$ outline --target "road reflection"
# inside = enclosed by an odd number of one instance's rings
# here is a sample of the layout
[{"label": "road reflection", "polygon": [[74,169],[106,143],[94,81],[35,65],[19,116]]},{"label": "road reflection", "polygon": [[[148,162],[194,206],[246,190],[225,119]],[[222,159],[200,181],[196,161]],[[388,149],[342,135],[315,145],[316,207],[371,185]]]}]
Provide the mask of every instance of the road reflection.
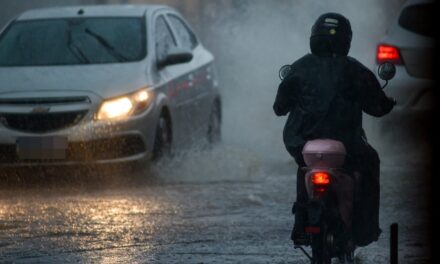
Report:
[{"label": "road reflection", "polygon": [[[91,191],[72,191],[72,189],[49,189],[39,188],[8,191],[2,189],[0,197],[0,260],[29,260],[46,262],[48,257],[55,255],[62,259],[71,259],[83,262],[115,262],[128,263],[137,258],[135,254],[112,254],[109,260],[101,251],[115,251],[122,250],[128,253],[132,247],[138,248],[143,247],[141,251],[144,256],[154,248],[150,243],[155,237],[156,232],[165,228],[170,222],[170,217],[176,213],[177,209],[176,202],[170,203],[167,196],[161,195],[161,190],[152,186],[142,186],[138,188],[127,188],[123,187],[119,189]],[[57,263],[57,258],[49,260]]]}]

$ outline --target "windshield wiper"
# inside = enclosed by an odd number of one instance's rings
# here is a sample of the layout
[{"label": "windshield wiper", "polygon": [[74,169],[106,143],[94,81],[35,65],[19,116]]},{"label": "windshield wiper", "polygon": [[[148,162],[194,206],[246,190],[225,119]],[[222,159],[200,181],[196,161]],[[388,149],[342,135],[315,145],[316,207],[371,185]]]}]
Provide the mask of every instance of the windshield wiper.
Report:
[{"label": "windshield wiper", "polygon": [[72,31],[70,27],[69,26],[68,33],[68,38],[67,45],[70,52],[81,62],[88,64],[90,64],[90,61],[81,49],[77,46],[73,44],[72,37]]},{"label": "windshield wiper", "polygon": [[124,62],[128,61],[128,58],[127,58],[115,49],[105,38],[98,34],[92,31],[88,28],[87,29],[86,27],[85,32],[96,39],[106,50],[106,51],[120,62]]}]

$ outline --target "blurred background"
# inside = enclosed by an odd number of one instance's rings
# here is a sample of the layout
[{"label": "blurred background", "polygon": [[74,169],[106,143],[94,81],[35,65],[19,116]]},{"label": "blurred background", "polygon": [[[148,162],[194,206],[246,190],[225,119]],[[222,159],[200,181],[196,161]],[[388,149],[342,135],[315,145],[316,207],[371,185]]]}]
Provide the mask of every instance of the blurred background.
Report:
[{"label": "blurred background", "polygon": [[[0,193],[0,263],[3,249],[7,260],[14,260],[19,256],[25,258],[27,254],[45,263],[49,259],[56,263],[67,259],[73,262],[118,262],[197,263],[285,263],[287,258],[299,260],[293,263],[308,263],[301,253],[293,251],[289,238],[292,221],[290,212],[294,194],[296,168],[282,141],[282,131],[286,119],[274,116],[272,107],[279,83],[278,70],[283,65],[291,63],[309,52],[309,38],[312,25],[318,16],[327,12],[340,12],[351,21],[354,35],[350,54],[375,72],[377,46],[397,19],[405,0],[343,0],[321,1],[295,0],[106,0],[0,0],[0,29],[21,12],[33,8],[74,5],[107,4],[163,4],[175,7],[190,23],[203,43],[216,57],[223,102],[223,143],[211,153],[197,152],[171,163],[168,167],[159,167],[153,182],[125,186],[118,183],[110,187],[98,181],[62,184],[57,175],[51,184],[25,177],[31,188],[17,191],[7,185]],[[428,159],[431,141],[423,132],[416,137],[403,133],[418,127],[402,128],[398,122],[382,129],[380,119],[365,117],[365,125],[370,141],[382,158],[382,179],[381,221],[384,232],[379,241],[360,253],[361,263],[388,263],[388,227],[393,221],[401,223],[401,254],[406,263],[430,263],[429,217],[431,213],[429,201],[430,172]],[[125,177],[127,172],[121,171],[110,174]]]}]

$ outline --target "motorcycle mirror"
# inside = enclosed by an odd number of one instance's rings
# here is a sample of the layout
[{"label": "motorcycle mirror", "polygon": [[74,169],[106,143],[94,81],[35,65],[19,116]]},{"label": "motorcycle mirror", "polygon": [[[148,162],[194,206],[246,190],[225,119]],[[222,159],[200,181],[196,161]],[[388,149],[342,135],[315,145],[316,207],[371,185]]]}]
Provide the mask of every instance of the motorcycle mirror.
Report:
[{"label": "motorcycle mirror", "polygon": [[386,63],[381,64],[378,69],[378,74],[381,79],[385,81],[389,81],[389,80],[393,79],[396,74],[396,69],[395,65],[389,62],[384,62]]},{"label": "motorcycle mirror", "polygon": [[286,78],[290,72],[291,68],[291,65],[285,65],[281,67],[279,71],[279,78],[282,80],[284,80],[285,76]]}]

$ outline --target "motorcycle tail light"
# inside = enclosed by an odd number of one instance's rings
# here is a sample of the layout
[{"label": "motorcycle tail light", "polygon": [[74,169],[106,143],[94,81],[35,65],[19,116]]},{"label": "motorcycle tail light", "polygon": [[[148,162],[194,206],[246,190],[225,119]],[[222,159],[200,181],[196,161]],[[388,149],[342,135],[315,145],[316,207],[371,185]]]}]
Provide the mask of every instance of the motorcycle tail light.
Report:
[{"label": "motorcycle tail light", "polygon": [[330,175],[326,172],[315,172],[312,176],[312,182],[314,185],[318,185],[325,186],[330,184]]},{"label": "motorcycle tail light", "polygon": [[311,181],[313,185],[314,195],[318,198],[324,195],[327,189],[327,188],[330,184],[330,177],[329,173],[325,172],[316,172],[312,174]]}]

